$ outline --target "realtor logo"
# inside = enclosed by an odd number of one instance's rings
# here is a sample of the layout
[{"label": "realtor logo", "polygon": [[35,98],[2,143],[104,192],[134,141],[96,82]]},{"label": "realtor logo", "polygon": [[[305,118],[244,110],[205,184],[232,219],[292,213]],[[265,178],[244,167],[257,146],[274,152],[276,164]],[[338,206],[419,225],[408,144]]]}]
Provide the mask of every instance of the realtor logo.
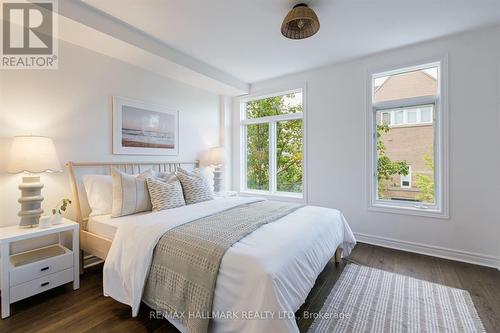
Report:
[{"label": "realtor logo", "polygon": [[56,0],[42,0],[31,2],[21,1],[2,1],[2,50],[0,66],[1,69],[57,69],[57,39],[55,35],[57,24],[56,26],[57,15],[55,11],[57,4]]}]

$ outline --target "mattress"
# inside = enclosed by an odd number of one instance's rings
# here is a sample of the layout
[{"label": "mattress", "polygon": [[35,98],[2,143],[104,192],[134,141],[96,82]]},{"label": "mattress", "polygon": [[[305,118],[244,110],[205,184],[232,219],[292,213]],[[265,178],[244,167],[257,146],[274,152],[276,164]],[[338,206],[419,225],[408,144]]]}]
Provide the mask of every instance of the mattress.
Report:
[{"label": "mattress", "polygon": [[90,217],[87,224],[87,230],[90,232],[109,239],[113,239],[117,229],[119,221],[118,222],[119,218],[111,218],[111,215],[104,215],[94,216]]},{"label": "mattress", "polygon": [[88,221],[87,226],[87,231],[108,239],[113,239],[116,233],[118,226],[127,222],[130,221],[132,216],[136,217],[141,215],[150,214],[152,212],[145,212],[116,218],[112,218],[110,214],[105,215],[91,216]]}]

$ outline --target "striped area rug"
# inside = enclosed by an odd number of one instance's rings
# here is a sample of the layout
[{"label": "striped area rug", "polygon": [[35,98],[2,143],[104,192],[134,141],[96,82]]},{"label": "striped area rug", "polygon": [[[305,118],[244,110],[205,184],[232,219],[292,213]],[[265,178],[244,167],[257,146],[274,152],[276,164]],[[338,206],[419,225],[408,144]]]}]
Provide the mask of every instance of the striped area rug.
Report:
[{"label": "striped area rug", "polygon": [[320,312],[312,314],[315,319],[307,333],[340,332],[480,332],[485,332],[484,328],[468,292],[464,290],[449,287],[405,276],[354,264],[348,264],[329,295]]}]

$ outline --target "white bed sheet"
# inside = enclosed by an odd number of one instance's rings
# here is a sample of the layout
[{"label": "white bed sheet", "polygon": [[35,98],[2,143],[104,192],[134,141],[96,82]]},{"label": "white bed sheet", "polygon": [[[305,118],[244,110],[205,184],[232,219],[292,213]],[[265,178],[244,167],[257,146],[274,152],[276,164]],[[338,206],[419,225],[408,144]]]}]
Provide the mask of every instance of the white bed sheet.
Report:
[{"label": "white bed sheet", "polygon": [[87,224],[87,231],[109,239],[113,239],[118,227],[119,221],[115,218],[111,218],[110,214],[103,215],[93,216],[89,217]]},{"label": "white bed sheet", "polygon": [[[87,230],[90,232],[98,235],[112,240],[114,237],[120,224],[127,223],[128,220],[130,220],[130,217],[124,217],[112,218],[110,213],[105,215],[91,216],[87,223]],[[147,214],[151,214],[151,212],[141,212],[133,215],[134,219],[139,216]]]},{"label": "white bed sheet", "polygon": [[[263,226],[234,245],[224,255],[217,279],[213,307],[215,315],[230,312],[237,316],[238,320],[212,319],[210,325],[210,331],[219,333],[230,332],[299,332],[293,315],[304,302],[317,277],[334,254],[337,247],[341,244],[345,255],[349,254],[356,242],[353,235],[342,214],[338,210],[311,206],[306,206],[274,222]],[[116,225],[124,230],[140,233],[158,231],[155,244],[163,233],[158,227],[152,229],[147,227],[147,220],[167,217],[177,218],[187,212],[194,217],[237,204],[240,200],[232,197],[226,205],[220,201],[189,207],[171,214],[161,214],[156,218],[150,213],[142,217],[136,215],[115,219]],[[134,307],[133,300],[123,294],[137,297],[136,293],[125,292],[128,276],[119,276],[123,274],[130,274],[136,278],[143,275],[132,265],[126,264],[122,271],[117,263],[126,259],[122,256],[117,256],[114,260],[109,257],[106,261],[104,273],[105,294]],[[118,247],[132,251],[131,243],[134,237],[128,237],[121,232],[122,244]],[[183,221],[170,221],[169,224],[180,225],[191,218],[179,218]],[[184,333],[184,327],[174,319],[173,324]],[[142,223],[145,228],[137,229]],[[146,267],[149,269],[150,257]],[[126,257],[131,259],[131,252]],[[116,238],[111,247],[115,246]],[[265,320],[259,317],[267,316]]]},{"label": "white bed sheet", "polygon": [[266,224],[231,247],[224,256],[220,268],[215,290],[213,310],[217,312],[237,311],[243,316],[251,317],[255,312],[258,316],[253,319],[243,320],[227,320],[215,318],[211,321],[211,331],[220,333],[227,332],[299,332],[295,319],[294,314],[305,301],[317,278],[340,244],[343,248],[344,255],[349,255],[356,241],[342,214],[336,210],[312,206],[306,206],[272,223]]},{"label": "white bed sheet", "polygon": [[[111,240],[114,239],[117,229],[120,224],[127,223],[131,218],[131,216],[123,217],[119,217],[115,218],[111,217],[111,214],[103,214],[105,215],[90,216],[87,225],[87,231],[93,233]],[[135,217],[147,214],[151,214],[153,212],[143,212],[132,215],[135,220]],[[225,199],[222,197],[216,197],[216,200]]]}]

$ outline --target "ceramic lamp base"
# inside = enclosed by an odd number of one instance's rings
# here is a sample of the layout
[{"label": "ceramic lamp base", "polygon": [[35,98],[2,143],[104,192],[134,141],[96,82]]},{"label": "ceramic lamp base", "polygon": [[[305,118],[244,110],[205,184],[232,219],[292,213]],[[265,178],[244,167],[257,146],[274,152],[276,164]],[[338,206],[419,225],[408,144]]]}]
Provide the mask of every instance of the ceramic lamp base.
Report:
[{"label": "ceramic lamp base", "polygon": [[222,180],[223,182],[222,173],[222,169],[220,166],[216,166],[213,173],[214,177],[214,192],[216,193],[221,192],[222,188]]},{"label": "ceramic lamp base", "polygon": [[19,226],[24,227],[30,227],[38,224],[40,217],[43,213],[43,209],[41,209],[41,203],[44,199],[40,192],[44,185],[40,182],[40,177],[36,176],[30,176],[28,177],[23,177],[23,182],[18,186],[21,191],[21,197],[17,200],[21,205],[21,209],[18,214],[21,218]]}]

